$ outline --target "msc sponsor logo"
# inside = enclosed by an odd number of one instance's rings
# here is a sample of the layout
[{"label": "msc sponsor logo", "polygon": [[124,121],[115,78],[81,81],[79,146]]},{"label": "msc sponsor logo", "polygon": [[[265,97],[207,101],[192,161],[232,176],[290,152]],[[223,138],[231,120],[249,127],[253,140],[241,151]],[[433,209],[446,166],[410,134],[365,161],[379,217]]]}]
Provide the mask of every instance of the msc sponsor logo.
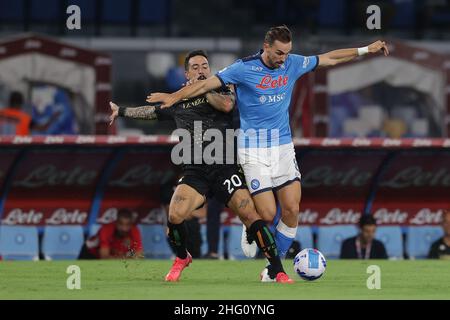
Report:
[{"label": "msc sponsor logo", "polygon": [[281,93],[283,94],[271,95],[261,95],[259,98],[260,103],[263,104],[267,102],[270,103],[274,103],[282,101],[285,99],[286,93]]}]

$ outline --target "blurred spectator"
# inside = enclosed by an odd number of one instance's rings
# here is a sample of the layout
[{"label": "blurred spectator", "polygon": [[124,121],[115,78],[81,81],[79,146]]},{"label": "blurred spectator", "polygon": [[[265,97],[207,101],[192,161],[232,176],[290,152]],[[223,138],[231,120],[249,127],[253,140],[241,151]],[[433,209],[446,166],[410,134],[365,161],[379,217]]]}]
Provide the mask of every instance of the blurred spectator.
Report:
[{"label": "blurred spectator", "polygon": [[126,258],[143,258],[143,250],[141,236],[139,229],[134,223],[133,215],[129,210],[121,209],[118,213],[116,221],[102,226],[96,235],[88,239],[82,249],[79,258],[82,259],[103,259]]},{"label": "blurred spectator", "polygon": [[444,232],[444,236],[436,241],[431,245],[429,253],[427,258],[434,259],[450,259],[450,210],[445,210],[442,219],[442,227]]},{"label": "blurred spectator", "polygon": [[67,92],[63,89],[49,85],[35,86],[32,91],[32,122],[31,129],[33,134],[41,135],[46,134],[74,134],[78,133],[76,118],[72,108],[72,103]]},{"label": "blurred spectator", "polygon": [[0,110],[0,134],[24,135],[28,135],[29,133],[31,118],[27,113],[22,110],[24,102],[23,96],[19,91],[14,91],[10,94],[9,101],[9,107]]},{"label": "blurred spectator", "polygon": [[375,239],[376,225],[375,219],[370,215],[363,215],[359,222],[359,234],[355,237],[347,239],[342,243],[340,259],[386,259],[388,258],[386,250],[383,243],[380,241]]},{"label": "blurred spectator", "polygon": [[[202,242],[200,230],[200,226],[199,219],[206,215],[206,210],[205,206],[204,206],[194,211],[190,216],[185,222],[187,230],[187,239],[186,247],[189,252],[193,258],[199,258],[201,255],[201,246]],[[173,181],[169,182],[161,185],[161,202],[165,210],[167,215],[169,211],[170,203],[171,199],[174,192],[175,185]],[[175,254],[175,251],[167,236],[167,240],[173,251]]]}]

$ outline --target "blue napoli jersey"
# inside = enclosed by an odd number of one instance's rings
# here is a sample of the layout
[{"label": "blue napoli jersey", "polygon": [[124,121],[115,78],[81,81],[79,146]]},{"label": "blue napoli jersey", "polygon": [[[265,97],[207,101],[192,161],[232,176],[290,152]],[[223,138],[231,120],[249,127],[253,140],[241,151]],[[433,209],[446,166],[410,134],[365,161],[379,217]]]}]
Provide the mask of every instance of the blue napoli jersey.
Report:
[{"label": "blue napoli jersey", "polygon": [[234,84],[236,88],[237,103],[240,115],[240,126],[243,131],[239,137],[239,147],[264,147],[286,144],[292,142],[289,120],[289,108],[292,92],[297,79],[316,68],[318,64],[318,56],[303,56],[295,54],[289,54],[284,64],[275,69],[266,66],[262,60],[261,53],[238,60],[231,65],[223,69],[216,74],[224,86],[228,84]]}]

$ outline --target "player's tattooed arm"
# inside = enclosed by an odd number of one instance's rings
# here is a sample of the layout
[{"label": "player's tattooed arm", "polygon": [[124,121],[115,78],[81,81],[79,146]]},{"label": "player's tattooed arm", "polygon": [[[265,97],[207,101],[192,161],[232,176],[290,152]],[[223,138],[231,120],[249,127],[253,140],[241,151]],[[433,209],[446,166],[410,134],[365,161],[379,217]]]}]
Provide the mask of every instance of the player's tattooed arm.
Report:
[{"label": "player's tattooed arm", "polygon": [[218,110],[227,113],[232,111],[235,105],[235,94],[234,89],[232,86],[228,86],[229,90],[230,91],[219,93],[215,91],[211,91],[206,94],[206,98],[209,104]]},{"label": "player's tattooed arm", "polygon": [[351,48],[335,50],[322,54],[318,56],[319,60],[318,66],[321,67],[333,66],[342,63],[350,61],[361,55],[379,53],[377,52],[382,52],[385,56],[389,55],[389,51],[387,45],[384,41],[379,40],[365,47],[357,48]]},{"label": "player's tattooed arm", "polygon": [[128,118],[152,120],[157,118],[156,111],[155,113],[156,108],[155,106],[147,105],[149,106],[132,107],[134,108],[127,107],[123,107],[122,111],[121,113],[120,110],[121,107],[119,107],[119,114],[123,113],[123,116]]},{"label": "player's tattooed arm", "polygon": [[121,107],[110,101],[111,110],[112,112],[110,118],[110,126],[114,122],[115,118],[120,116],[129,118],[149,120],[157,119],[156,107],[151,105],[131,108],[127,107]]},{"label": "player's tattooed arm", "polygon": [[153,93],[148,96],[147,97],[146,101],[150,103],[161,103],[161,108],[169,107],[173,105],[183,99],[188,98],[194,97],[205,94],[210,91],[218,88],[222,87],[222,83],[217,76],[213,76],[203,81],[198,81],[192,85],[186,86],[179,90],[171,94],[163,93]]}]

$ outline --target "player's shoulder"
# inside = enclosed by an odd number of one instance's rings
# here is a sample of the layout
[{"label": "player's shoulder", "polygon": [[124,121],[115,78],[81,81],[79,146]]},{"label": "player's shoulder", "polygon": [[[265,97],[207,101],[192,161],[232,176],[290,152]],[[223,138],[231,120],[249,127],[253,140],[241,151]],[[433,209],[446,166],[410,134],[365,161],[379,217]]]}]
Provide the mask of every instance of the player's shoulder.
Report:
[{"label": "player's shoulder", "polygon": [[139,227],[135,224],[134,224],[131,229],[131,233],[136,236],[141,234],[140,231]]},{"label": "player's shoulder", "polygon": [[257,61],[259,61],[260,54],[258,53],[256,54],[250,55],[240,59],[241,60],[243,64],[247,64]]},{"label": "player's shoulder", "polygon": [[351,237],[344,240],[343,239],[342,246],[343,247],[349,247],[355,244],[356,242],[356,235],[355,237]]},{"label": "player's shoulder", "polygon": [[373,242],[373,246],[378,247],[385,247],[383,242],[377,239],[373,239],[372,242],[373,240],[372,244]]}]

